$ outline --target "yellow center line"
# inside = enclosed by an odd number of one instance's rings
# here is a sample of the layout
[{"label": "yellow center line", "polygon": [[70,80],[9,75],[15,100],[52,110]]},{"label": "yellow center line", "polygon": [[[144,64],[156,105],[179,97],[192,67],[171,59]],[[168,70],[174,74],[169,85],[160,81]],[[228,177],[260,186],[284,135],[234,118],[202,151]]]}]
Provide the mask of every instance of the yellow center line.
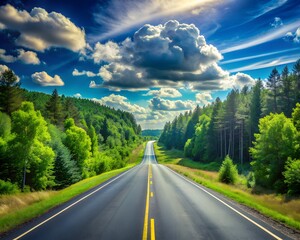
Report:
[{"label": "yellow center line", "polygon": [[155,222],[153,218],[151,218],[151,240],[155,240]]},{"label": "yellow center line", "polygon": [[145,240],[147,240],[148,230],[148,225],[149,209],[149,200],[150,184],[150,171],[151,165],[149,164],[148,170],[147,187],[146,205],[145,210],[145,215],[144,222],[143,235],[142,239]]},{"label": "yellow center line", "polygon": [[152,193],[154,192],[151,192],[151,196],[152,198],[154,194]]}]

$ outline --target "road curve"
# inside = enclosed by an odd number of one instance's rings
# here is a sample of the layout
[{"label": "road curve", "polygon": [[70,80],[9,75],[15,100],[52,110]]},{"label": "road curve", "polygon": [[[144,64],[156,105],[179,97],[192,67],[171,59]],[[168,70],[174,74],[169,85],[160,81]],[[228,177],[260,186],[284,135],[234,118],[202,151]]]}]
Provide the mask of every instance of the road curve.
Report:
[{"label": "road curve", "polygon": [[142,163],[134,168],[79,196],[44,215],[8,233],[3,239],[58,240],[63,239],[109,239],[152,240],[159,239],[173,240],[180,239],[186,240],[195,239],[239,239],[261,240],[272,239],[290,239],[267,224],[250,215],[212,191],[192,182],[162,165],[157,164],[153,148],[153,142],[148,142]]}]

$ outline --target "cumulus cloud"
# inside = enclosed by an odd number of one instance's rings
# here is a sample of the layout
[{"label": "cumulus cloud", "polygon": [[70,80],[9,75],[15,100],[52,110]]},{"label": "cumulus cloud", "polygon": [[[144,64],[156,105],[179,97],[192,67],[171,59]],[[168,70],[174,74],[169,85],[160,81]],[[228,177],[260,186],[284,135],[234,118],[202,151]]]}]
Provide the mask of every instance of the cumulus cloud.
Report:
[{"label": "cumulus cloud", "polygon": [[95,81],[91,81],[89,85],[89,88],[99,88],[104,87],[100,84],[96,84],[96,82]]},{"label": "cumulus cloud", "polygon": [[69,49],[76,52],[81,50],[86,46],[84,30],[78,27],[62,14],[55,12],[48,13],[44,8],[33,8],[30,13],[25,10],[19,10],[9,4],[5,5],[0,7],[0,29],[8,29],[16,31],[20,33],[19,37],[16,40],[16,44],[38,51],[43,51],[52,47],[61,47]]},{"label": "cumulus cloud", "polygon": [[36,65],[40,64],[40,61],[35,52],[30,51],[26,51],[22,49],[18,49],[17,52],[17,56],[14,56],[6,54],[6,50],[4,49],[0,49],[0,60],[1,60],[5,62],[10,63],[18,61],[20,61],[26,64],[31,64]]},{"label": "cumulus cloud", "polygon": [[295,32],[295,33],[290,32],[286,33],[285,38],[285,39],[290,40],[296,43],[300,43],[300,27],[298,27],[296,31]]},{"label": "cumulus cloud", "polygon": [[38,84],[42,86],[63,86],[64,84],[64,83],[60,77],[61,76],[56,75],[53,77],[49,76],[45,71],[41,72],[35,72],[35,73],[31,75],[33,81]]},{"label": "cumulus cloud", "polygon": [[81,71],[79,71],[75,68],[72,73],[73,76],[81,76],[86,75],[88,77],[94,77],[98,75],[90,71],[86,71],[84,70],[80,72]]},{"label": "cumulus cloud", "polygon": [[77,93],[73,95],[75,98],[82,98],[82,95],[79,93]]},{"label": "cumulus cloud", "polygon": [[158,90],[151,90],[147,92],[147,93],[143,95],[146,96],[152,96],[161,97],[174,98],[181,97],[182,95],[177,89],[173,88],[162,88]]},{"label": "cumulus cloud", "polygon": [[208,105],[213,99],[210,92],[204,92],[200,93],[197,93],[196,96],[196,103],[202,105]]},{"label": "cumulus cloud", "polygon": [[271,26],[275,28],[276,28],[283,25],[283,23],[280,17],[275,17],[273,23],[271,23]]},{"label": "cumulus cloud", "polygon": [[96,44],[93,51],[92,58],[93,59],[95,63],[106,62],[111,62],[117,60],[118,60],[121,58],[119,45],[111,41],[106,42],[108,43],[102,44],[98,42]]},{"label": "cumulus cloud", "polygon": [[[97,43],[91,56],[95,63],[108,62],[100,68],[99,74],[103,80],[103,86],[112,89],[146,89],[150,87],[180,87],[184,86],[186,82],[192,82],[196,85],[203,85],[207,88],[212,85],[220,85],[220,81],[226,80],[229,74],[218,66],[217,62],[223,57],[215,46],[206,43],[204,36],[200,34],[200,30],[193,24],[183,24],[175,20],[171,20],[164,24],[155,26],[147,24],[136,31],[132,39],[128,38],[120,44],[115,44],[111,42],[104,44]],[[217,86],[213,89],[221,88]]]},{"label": "cumulus cloud", "polygon": [[[0,63],[0,74],[7,70],[9,70],[9,68],[5,65],[1,65]],[[16,76],[17,77],[17,81],[15,82],[19,82],[20,80],[19,76],[18,76],[13,72]]]},{"label": "cumulus cloud", "polygon": [[0,63],[0,74],[5,71],[8,70],[10,69],[5,65],[1,65]]},{"label": "cumulus cloud", "polygon": [[97,100],[98,99],[92,99],[95,101],[99,103],[100,104],[108,106],[113,108],[118,109],[136,114],[144,114],[146,113],[146,109],[136,104],[131,104],[125,96],[124,96],[112,94],[108,96],[107,96]]},{"label": "cumulus cloud", "polygon": [[250,76],[247,74],[242,73],[238,72],[237,74],[230,76],[231,86],[232,87],[239,89],[243,88],[245,86],[253,86],[255,84],[255,80]]},{"label": "cumulus cloud", "polygon": [[180,111],[193,109],[195,107],[195,103],[193,101],[189,100],[185,101],[179,100],[175,100],[175,101],[163,99],[158,97],[153,97],[149,102],[149,107],[151,110],[158,111]]}]

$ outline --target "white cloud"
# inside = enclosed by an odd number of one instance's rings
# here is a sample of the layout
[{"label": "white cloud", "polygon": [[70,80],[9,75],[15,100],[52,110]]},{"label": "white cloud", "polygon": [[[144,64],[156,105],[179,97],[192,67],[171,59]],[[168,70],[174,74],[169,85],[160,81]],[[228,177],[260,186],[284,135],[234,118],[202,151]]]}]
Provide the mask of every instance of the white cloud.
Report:
[{"label": "white cloud", "polygon": [[64,83],[60,77],[61,76],[56,75],[53,77],[49,76],[45,71],[41,72],[36,72],[33,74],[31,76],[34,82],[40,85],[45,86],[63,86],[64,84]]},{"label": "white cloud", "polygon": [[239,89],[241,89],[245,86],[253,86],[255,84],[255,80],[250,76],[247,74],[242,73],[238,72],[237,74],[230,76],[230,80],[232,85],[230,86]]},{"label": "white cloud", "polygon": [[10,69],[5,65],[1,65],[0,63],[0,73],[4,72],[5,71]]},{"label": "white cloud", "polygon": [[151,90],[147,92],[147,93],[143,95],[146,96],[152,96],[161,97],[174,98],[181,97],[182,95],[177,89],[173,88],[162,88],[158,90]]},{"label": "white cloud", "polygon": [[252,70],[260,69],[282,65],[296,62],[299,58],[299,54],[293,54],[289,55],[281,57],[277,57],[270,59],[256,62],[256,63],[251,64],[244,66],[239,67],[234,69],[230,69],[229,72],[238,72]]},{"label": "white cloud", "polygon": [[18,49],[17,52],[17,56],[7,55],[5,49],[0,49],[0,60],[4,61],[5,62],[10,63],[18,61],[20,61],[26,64],[33,64],[35,65],[40,64],[40,61],[35,52],[30,51],[26,51],[22,49]]},{"label": "white cloud", "polygon": [[6,50],[4,49],[0,49],[0,60],[5,62],[7,63],[11,63],[16,61],[17,59],[17,58],[11,55],[7,55],[6,52]]},{"label": "white cloud", "polygon": [[98,42],[97,42],[94,48],[92,56],[91,56],[95,63],[106,62],[111,62],[117,60],[118,60],[121,58],[119,45],[111,41],[106,42],[108,43],[102,44]]},{"label": "white cloud", "polygon": [[131,104],[126,97],[119,95],[112,94],[108,96],[107,96],[97,100],[98,99],[92,99],[95,101],[99,103],[100,104],[108,106],[113,108],[118,109],[136,114],[144,114],[147,112],[146,109],[136,104]]},{"label": "white cloud", "polygon": [[0,7],[0,21],[1,29],[9,29],[14,30],[20,33],[20,35],[16,40],[16,44],[39,51],[43,51],[52,47],[61,47],[69,49],[73,51],[79,51],[86,46],[84,30],[78,27],[62,14],[55,12],[48,13],[44,8],[33,8],[30,13],[25,10],[19,10],[9,4]]},{"label": "white cloud", "polygon": [[95,21],[101,26],[105,28],[105,33],[96,34],[91,38],[97,41],[106,39],[127,31],[132,28],[162,17],[165,16],[173,17],[177,14],[183,14],[185,13],[190,14],[191,11],[195,9],[209,10],[213,7],[230,1],[226,0],[205,0],[201,1],[197,0],[152,0],[150,1],[142,0],[125,1],[113,0],[108,2],[105,8],[101,3],[94,13]]},{"label": "white cloud", "polygon": [[180,100],[176,100],[174,101],[170,100],[162,99],[158,97],[153,97],[149,102],[149,108],[153,110],[154,111],[180,111],[193,109],[195,106],[195,102],[194,102],[190,100],[184,101]]},{"label": "white cloud", "polygon": [[82,95],[79,93],[77,93],[73,95],[75,98],[82,98]]},{"label": "white cloud", "polygon": [[275,17],[273,23],[271,23],[271,26],[275,28],[276,28],[283,25],[283,23],[280,17]]},{"label": "white cloud", "polygon": [[200,93],[197,93],[196,96],[196,103],[202,105],[208,105],[213,99],[210,92],[204,92]]},{"label": "white cloud", "polygon": [[[0,63],[0,74],[7,70],[9,70],[9,68],[5,65],[1,65]],[[20,80],[19,76],[16,75],[17,79],[16,83],[17,82],[21,81]],[[15,74],[14,71],[13,73]]]},{"label": "white cloud", "polygon": [[80,72],[81,71],[79,71],[75,68],[72,73],[73,76],[81,76],[86,75],[88,77],[94,77],[98,75],[90,71],[86,71],[84,70]]},{"label": "white cloud", "polygon": [[105,52],[104,56],[97,55],[96,59],[93,52],[91,55],[95,62],[108,61],[108,63],[102,66],[99,71],[99,75],[103,80],[103,86],[113,90],[128,89],[126,90],[148,89],[151,87],[172,87],[172,88],[184,86],[186,82],[193,82],[193,84],[203,86],[207,88],[214,86],[211,90],[220,89],[220,81],[227,78],[228,73],[219,67],[217,63],[222,57],[217,48],[212,45],[206,43],[204,36],[200,34],[199,28],[192,24],[182,24],[175,20],[171,20],[164,24],[155,26],[147,24],[140,28],[134,35],[132,40],[128,38],[119,45],[108,42],[106,46],[99,43],[96,49],[111,49]]},{"label": "white cloud", "polygon": [[18,54],[20,55],[18,55],[17,59],[26,64],[31,64],[36,65],[40,64],[40,62],[39,58],[38,58],[36,53],[31,51],[26,51],[22,49],[18,49]]},{"label": "white cloud", "polygon": [[97,85],[95,81],[91,81],[89,85],[89,88],[100,88],[103,86],[99,84],[98,83]]},{"label": "white cloud", "polygon": [[290,40],[289,39],[296,43],[300,43],[300,27],[298,27],[296,31],[295,32],[295,33],[290,32],[286,33],[285,38],[286,39]]},{"label": "white cloud", "polygon": [[258,35],[251,38],[244,42],[238,42],[233,46],[229,47],[225,49],[221,50],[221,53],[227,53],[244,49],[252,47],[261,44],[272,41],[273,40],[284,37],[286,33],[295,29],[300,25],[300,20],[291,23],[283,26],[279,28],[273,29],[271,31],[267,32],[262,35]]}]

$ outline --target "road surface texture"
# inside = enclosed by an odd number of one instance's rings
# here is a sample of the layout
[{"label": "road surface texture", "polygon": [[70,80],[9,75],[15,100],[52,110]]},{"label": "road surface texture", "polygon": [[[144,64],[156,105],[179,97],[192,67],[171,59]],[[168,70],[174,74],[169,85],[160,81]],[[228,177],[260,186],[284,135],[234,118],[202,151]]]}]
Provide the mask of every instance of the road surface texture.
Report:
[{"label": "road surface texture", "polygon": [[44,215],[3,236],[6,239],[55,240],[66,239],[70,240],[83,239],[110,239],[114,240],[121,239],[135,240],[158,239],[175,240],[179,239],[186,240],[200,239],[237,240],[247,239],[251,240],[284,239],[290,239],[267,224],[249,214],[213,192],[179,175],[168,168],[157,163],[153,148],[153,142],[148,142],[145,151],[144,157],[141,164],[122,174],[77,197],[69,202],[58,207]]}]

